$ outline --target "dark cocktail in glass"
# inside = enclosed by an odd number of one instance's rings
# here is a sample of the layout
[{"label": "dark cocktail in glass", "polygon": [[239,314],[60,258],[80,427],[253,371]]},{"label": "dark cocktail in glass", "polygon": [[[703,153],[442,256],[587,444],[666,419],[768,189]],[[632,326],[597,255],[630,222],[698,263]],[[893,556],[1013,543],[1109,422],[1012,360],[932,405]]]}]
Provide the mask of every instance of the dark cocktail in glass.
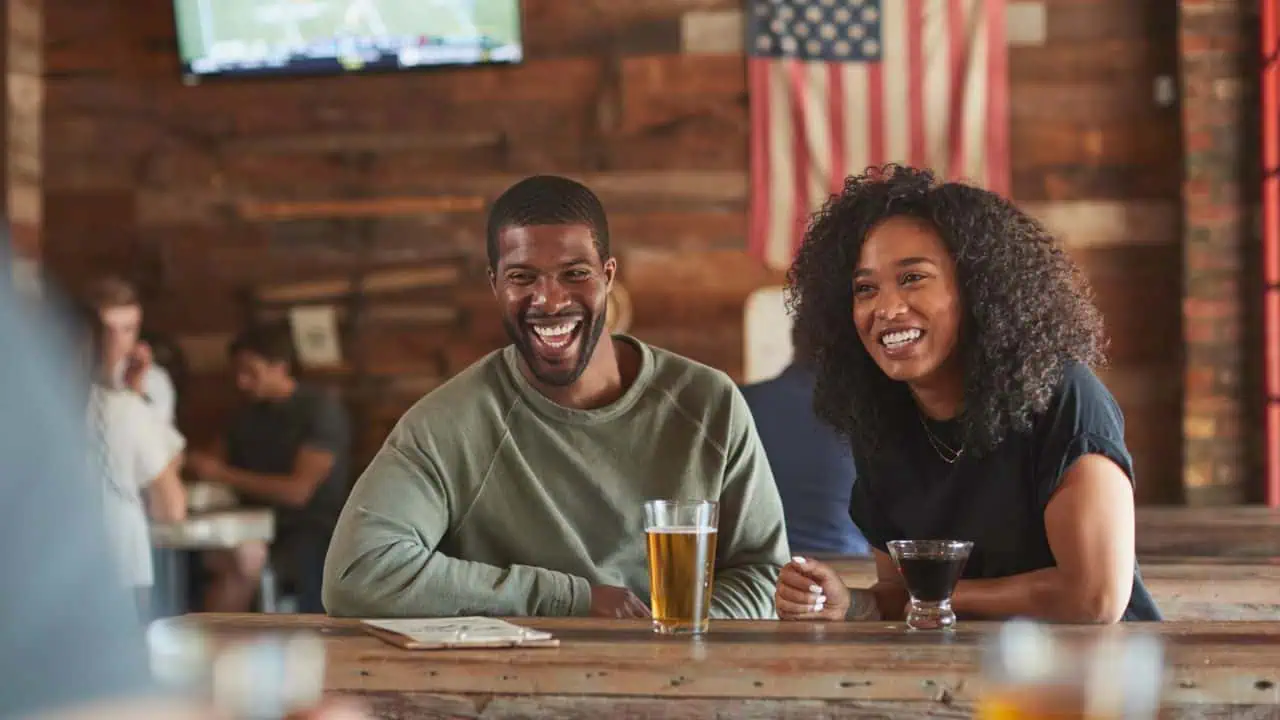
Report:
[{"label": "dark cocktail in glass", "polygon": [[973,546],[973,542],[948,540],[897,540],[888,542],[888,549],[904,581],[910,597],[910,605],[906,620],[909,627],[918,630],[950,629],[957,619],[951,607],[951,597]]}]

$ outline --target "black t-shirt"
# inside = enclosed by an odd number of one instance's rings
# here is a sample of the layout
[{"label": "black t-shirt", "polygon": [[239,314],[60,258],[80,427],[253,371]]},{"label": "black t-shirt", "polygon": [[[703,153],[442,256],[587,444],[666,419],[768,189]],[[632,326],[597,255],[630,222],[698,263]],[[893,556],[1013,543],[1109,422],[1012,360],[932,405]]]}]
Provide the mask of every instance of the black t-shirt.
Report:
[{"label": "black t-shirt", "polygon": [[240,409],[233,418],[227,434],[227,460],[231,466],[252,472],[267,474],[290,474],[293,470],[297,453],[304,446],[334,453],[335,461],[329,474],[316,490],[307,504],[300,508],[276,507],[277,538],[299,532],[331,534],[349,489],[350,425],[346,411],[336,396],[323,389],[299,383],[293,395],[284,400],[254,402]]},{"label": "black t-shirt", "polygon": [[[1074,362],[1065,368],[1063,380],[1047,410],[1035,418],[1031,432],[1009,434],[997,448],[981,457],[961,456],[953,465],[945,462],[931,443],[921,422],[872,459],[855,459],[859,481],[854,484],[850,507],[851,517],[875,548],[887,552],[886,542],[895,539],[955,539],[975,542],[963,578],[999,578],[1055,566],[1044,524],[1044,510],[1069,466],[1083,454],[1098,453],[1114,461],[1133,482],[1132,460],[1124,444],[1124,417],[1110,392],[1087,366]],[[1122,619],[1128,621],[1162,619],[1135,566],[1133,593]],[[958,421],[927,423],[934,436],[951,448],[960,448]]]}]

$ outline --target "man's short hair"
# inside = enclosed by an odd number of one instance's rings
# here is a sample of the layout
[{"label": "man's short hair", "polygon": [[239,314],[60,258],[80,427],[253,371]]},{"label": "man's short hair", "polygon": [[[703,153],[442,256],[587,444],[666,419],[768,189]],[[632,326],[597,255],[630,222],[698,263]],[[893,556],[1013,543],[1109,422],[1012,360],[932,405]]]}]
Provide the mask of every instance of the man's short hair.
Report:
[{"label": "man's short hair", "polygon": [[140,298],[135,286],[120,276],[114,275],[105,275],[95,279],[87,286],[84,295],[84,302],[94,309],[99,312],[114,308],[131,306],[140,304]]},{"label": "man's short hair", "polygon": [[232,340],[228,347],[228,355],[233,356],[240,352],[248,352],[274,363],[284,363],[293,368],[295,361],[295,351],[292,335],[288,326],[283,324],[258,324],[245,329]]},{"label": "man's short hair", "polygon": [[489,269],[496,269],[499,251],[499,236],[506,228],[542,225],[581,224],[590,228],[601,263],[610,258],[610,243],[608,225],[604,209],[598,197],[585,185],[565,177],[550,175],[535,175],[516,183],[499,196],[490,209],[486,235]]}]

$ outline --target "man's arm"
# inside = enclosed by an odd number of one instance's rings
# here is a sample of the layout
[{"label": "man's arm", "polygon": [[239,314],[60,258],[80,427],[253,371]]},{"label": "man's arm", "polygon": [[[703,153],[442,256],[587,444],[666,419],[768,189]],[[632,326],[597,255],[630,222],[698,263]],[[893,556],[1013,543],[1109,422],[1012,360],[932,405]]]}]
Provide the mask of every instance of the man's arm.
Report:
[{"label": "man's arm", "polygon": [[334,616],[383,617],[419,617],[473,615],[506,616],[549,616],[588,615],[591,603],[591,589],[587,579],[547,569],[523,565],[502,567],[450,557],[438,550],[459,502],[447,491],[447,468],[441,468],[416,440],[407,420],[401,422],[355,485],[339,519],[329,548],[324,571],[323,601],[327,611]]},{"label": "man's arm", "polygon": [[225,461],[225,445],[222,458],[216,462],[211,458],[203,457],[197,460],[197,471],[212,481],[222,483],[240,492],[270,502],[290,507],[300,507],[306,504],[332,471],[340,449],[350,445],[350,429],[346,414],[340,402],[331,396],[323,395],[312,408],[301,447],[296,453],[292,470],[289,474],[270,474],[253,472],[229,466]]},{"label": "man's arm", "polygon": [[170,375],[162,366],[151,363],[143,377],[143,397],[158,417],[166,423],[172,425],[175,419],[176,407],[176,393]]},{"label": "man's arm", "polygon": [[193,465],[204,479],[226,485],[240,492],[267,501],[290,507],[300,507],[306,504],[334,466],[335,454],[327,450],[304,446],[296,454],[291,474],[269,474],[252,472],[232,467],[220,461],[212,461],[209,456],[193,455]]},{"label": "man's arm", "polygon": [[744,398],[735,386],[732,392],[731,424],[720,503],[716,572],[712,598],[711,616],[718,618],[772,618],[776,616],[773,599],[780,568],[789,560],[789,548],[785,531],[783,510],[776,484]]},{"label": "man's arm", "polygon": [[141,475],[132,479],[136,484],[136,490],[143,492],[151,519],[167,523],[179,522],[186,518],[187,504],[186,491],[179,473],[183,460],[183,451],[186,445],[185,438],[171,425],[160,418],[139,397],[124,393],[119,399],[118,414],[112,419],[129,428],[127,437],[131,443],[130,451],[133,455],[133,465]]},{"label": "man's arm", "polygon": [[187,493],[179,474],[181,456],[176,456],[147,487],[146,494],[148,514],[152,520],[162,523],[175,523],[183,521],[187,514]]}]

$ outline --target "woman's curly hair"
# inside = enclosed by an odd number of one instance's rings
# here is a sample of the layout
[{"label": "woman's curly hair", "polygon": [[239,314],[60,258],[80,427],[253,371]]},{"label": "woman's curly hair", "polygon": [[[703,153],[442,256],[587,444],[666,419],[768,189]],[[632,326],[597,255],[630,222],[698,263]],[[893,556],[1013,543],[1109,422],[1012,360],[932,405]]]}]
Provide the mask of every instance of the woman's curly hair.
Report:
[{"label": "woman's curly hair", "polygon": [[1011,432],[1029,431],[1034,414],[1045,410],[1060,382],[1065,365],[1073,359],[1094,367],[1104,362],[1103,324],[1085,277],[1040,223],[997,194],[959,183],[939,183],[933,172],[890,164],[847,179],[842,192],[831,197],[813,217],[788,277],[787,303],[800,332],[808,336],[810,357],[817,375],[813,406],[819,416],[847,437],[860,457],[875,454],[881,440],[918,421],[906,384],[888,379],[865,349],[852,320],[854,270],[867,234],[876,225],[893,216],[911,216],[931,223],[955,260],[963,311],[958,346],[964,371],[964,405],[959,418],[965,452],[979,456],[991,450]]}]

